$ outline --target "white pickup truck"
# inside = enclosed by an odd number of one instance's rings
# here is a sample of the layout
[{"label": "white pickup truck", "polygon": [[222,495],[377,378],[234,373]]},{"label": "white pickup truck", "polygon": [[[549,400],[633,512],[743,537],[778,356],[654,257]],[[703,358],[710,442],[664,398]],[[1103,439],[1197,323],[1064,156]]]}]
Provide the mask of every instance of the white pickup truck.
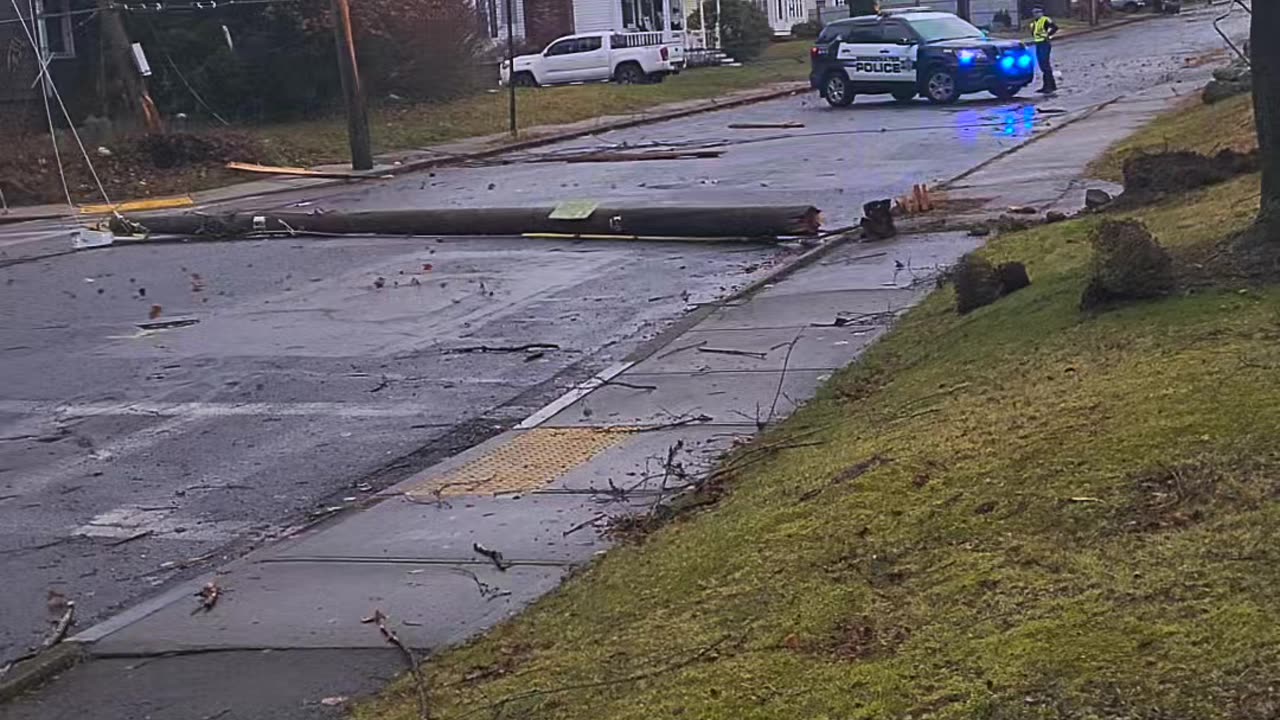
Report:
[{"label": "white pickup truck", "polygon": [[500,81],[504,86],[511,82],[522,87],[608,80],[630,84],[661,81],[668,75],[679,73],[684,68],[684,47],[679,44],[661,42],[661,33],[615,33],[605,32],[574,35],[555,40],[539,54],[518,56],[513,59],[514,73],[506,60],[500,66]]}]

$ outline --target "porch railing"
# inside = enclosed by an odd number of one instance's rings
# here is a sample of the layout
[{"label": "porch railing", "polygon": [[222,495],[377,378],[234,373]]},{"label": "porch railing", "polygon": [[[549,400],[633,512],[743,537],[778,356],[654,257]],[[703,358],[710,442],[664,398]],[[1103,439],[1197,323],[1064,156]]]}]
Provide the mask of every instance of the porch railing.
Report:
[{"label": "porch railing", "polygon": [[664,44],[663,33],[659,31],[655,32],[635,32],[621,33],[614,36],[614,46],[627,48],[632,47],[644,47]]}]

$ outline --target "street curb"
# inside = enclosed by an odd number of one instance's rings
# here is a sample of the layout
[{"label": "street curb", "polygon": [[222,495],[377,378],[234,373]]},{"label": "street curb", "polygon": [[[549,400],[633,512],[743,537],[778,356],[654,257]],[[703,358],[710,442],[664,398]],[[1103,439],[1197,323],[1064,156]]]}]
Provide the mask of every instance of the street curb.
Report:
[{"label": "street curb", "polygon": [[0,679],[0,703],[6,703],[27,692],[44,684],[60,673],[76,665],[87,657],[84,646],[78,642],[69,640],[61,643],[31,658],[18,663]]},{"label": "street curb", "polygon": [[[420,159],[369,172],[371,180],[386,175],[397,176],[432,168],[491,157],[509,152],[539,147],[605,132],[635,127],[763,102],[802,93],[808,90],[808,84],[796,81],[794,86],[751,95],[745,95],[721,102],[711,99],[697,106],[637,117],[631,117],[573,131],[555,132],[535,138],[502,143],[482,150]],[[250,197],[264,197],[307,189],[327,188],[352,184],[352,180],[336,179],[310,185],[305,188],[283,187],[245,193],[241,195],[206,201],[197,200],[196,206],[232,202]],[[0,225],[64,218],[66,213],[23,216],[0,215]],[[234,188],[235,184],[209,190]]]}]

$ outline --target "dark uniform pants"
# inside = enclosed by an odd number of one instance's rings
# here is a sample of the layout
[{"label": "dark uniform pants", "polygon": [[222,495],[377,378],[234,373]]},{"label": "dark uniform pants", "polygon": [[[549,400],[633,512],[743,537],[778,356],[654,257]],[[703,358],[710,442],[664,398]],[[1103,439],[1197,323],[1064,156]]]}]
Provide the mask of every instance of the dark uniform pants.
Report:
[{"label": "dark uniform pants", "polygon": [[1038,63],[1043,75],[1043,89],[1047,91],[1057,91],[1056,79],[1054,75],[1051,56],[1052,50],[1052,45],[1051,41],[1047,40],[1036,44],[1036,50]]}]

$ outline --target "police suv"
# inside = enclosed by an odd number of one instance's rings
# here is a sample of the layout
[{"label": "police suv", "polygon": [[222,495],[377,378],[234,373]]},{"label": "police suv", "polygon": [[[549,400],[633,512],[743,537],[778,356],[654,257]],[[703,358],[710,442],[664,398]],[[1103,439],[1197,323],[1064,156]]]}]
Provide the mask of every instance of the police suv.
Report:
[{"label": "police suv", "polygon": [[1002,99],[1011,98],[1034,80],[1035,64],[1034,52],[1020,41],[990,39],[983,31],[953,14],[918,8],[835,21],[824,28],[811,51],[811,85],[833,106],[848,106],[857,94],[889,94],[903,103],[921,95],[937,104],[952,104],[963,94],[987,91]]}]

